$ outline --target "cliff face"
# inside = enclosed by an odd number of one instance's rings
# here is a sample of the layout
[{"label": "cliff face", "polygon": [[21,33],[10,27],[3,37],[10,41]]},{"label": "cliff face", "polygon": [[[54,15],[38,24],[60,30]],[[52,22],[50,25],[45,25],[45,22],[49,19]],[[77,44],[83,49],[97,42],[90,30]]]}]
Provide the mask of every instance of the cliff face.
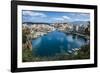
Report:
[{"label": "cliff face", "polygon": [[22,45],[22,48],[25,49],[30,49],[28,50],[32,51],[32,45],[31,41],[28,41]]},{"label": "cliff face", "polygon": [[30,34],[30,29],[28,28],[24,28],[22,31],[22,36],[23,34],[22,39],[22,47],[23,49],[27,49],[32,50],[32,45],[30,36],[31,32]]}]

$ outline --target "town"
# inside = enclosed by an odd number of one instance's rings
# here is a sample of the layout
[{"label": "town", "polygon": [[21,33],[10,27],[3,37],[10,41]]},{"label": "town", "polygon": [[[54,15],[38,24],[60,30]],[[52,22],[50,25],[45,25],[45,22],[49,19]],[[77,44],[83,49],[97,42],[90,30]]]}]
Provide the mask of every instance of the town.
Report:
[{"label": "town", "polygon": [[53,31],[56,30],[67,33],[74,33],[82,35],[86,35],[84,36],[89,35],[90,35],[90,24],[88,21],[87,24],[82,24],[76,25],[65,23],[55,23],[51,24],[39,23],[32,23],[34,24],[30,23],[32,24],[27,23],[23,23],[22,28],[23,32],[28,32],[29,34],[27,36],[28,40],[30,37],[30,39],[34,39],[47,34],[48,33]]}]

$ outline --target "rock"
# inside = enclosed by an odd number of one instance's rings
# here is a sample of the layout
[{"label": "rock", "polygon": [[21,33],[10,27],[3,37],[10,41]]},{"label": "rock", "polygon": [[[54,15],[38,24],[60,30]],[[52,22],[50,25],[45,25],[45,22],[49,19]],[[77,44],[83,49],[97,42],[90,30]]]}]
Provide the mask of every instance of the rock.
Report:
[{"label": "rock", "polygon": [[33,50],[32,49],[32,45],[31,41],[28,41],[24,44],[22,44],[22,48],[25,49]]}]

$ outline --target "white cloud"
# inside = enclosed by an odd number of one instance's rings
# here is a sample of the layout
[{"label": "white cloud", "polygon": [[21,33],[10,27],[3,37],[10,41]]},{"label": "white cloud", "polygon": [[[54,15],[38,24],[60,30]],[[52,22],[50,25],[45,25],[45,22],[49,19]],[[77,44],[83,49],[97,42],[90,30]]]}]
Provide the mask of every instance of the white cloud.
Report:
[{"label": "white cloud", "polygon": [[82,13],[79,15],[84,16],[89,16],[89,13]]},{"label": "white cloud", "polygon": [[89,19],[83,19],[79,18],[81,19],[74,19],[74,21],[89,21]]},{"label": "white cloud", "polygon": [[65,19],[61,18],[52,18],[55,20],[59,21],[63,21]]},{"label": "white cloud", "polygon": [[61,21],[66,22],[64,21],[69,21],[71,18],[67,16],[63,16],[59,17],[57,18],[58,17],[54,18],[53,19],[57,21]]},{"label": "white cloud", "polygon": [[65,19],[70,19],[70,17],[66,16],[61,16]]},{"label": "white cloud", "polygon": [[35,16],[42,17],[46,17],[46,15],[44,13],[40,12],[28,11],[23,11],[23,15],[24,15],[28,16],[26,15],[31,16]]},{"label": "white cloud", "polygon": [[66,16],[61,16],[63,17],[53,18],[56,20],[62,21],[72,19],[70,17]]}]

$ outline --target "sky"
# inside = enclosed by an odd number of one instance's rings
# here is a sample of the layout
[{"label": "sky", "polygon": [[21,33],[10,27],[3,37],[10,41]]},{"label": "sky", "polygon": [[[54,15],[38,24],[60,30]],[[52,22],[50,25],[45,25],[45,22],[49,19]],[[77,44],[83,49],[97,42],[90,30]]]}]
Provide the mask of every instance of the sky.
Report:
[{"label": "sky", "polygon": [[90,19],[90,14],[89,13],[85,13],[71,12],[58,12],[44,11],[36,11],[32,10],[34,11],[30,10],[22,10],[22,22],[34,22],[34,23],[36,22],[40,23],[38,22],[42,23],[40,22],[45,23],[53,23],[64,22],[68,22],[81,21],[89,21]]}]

